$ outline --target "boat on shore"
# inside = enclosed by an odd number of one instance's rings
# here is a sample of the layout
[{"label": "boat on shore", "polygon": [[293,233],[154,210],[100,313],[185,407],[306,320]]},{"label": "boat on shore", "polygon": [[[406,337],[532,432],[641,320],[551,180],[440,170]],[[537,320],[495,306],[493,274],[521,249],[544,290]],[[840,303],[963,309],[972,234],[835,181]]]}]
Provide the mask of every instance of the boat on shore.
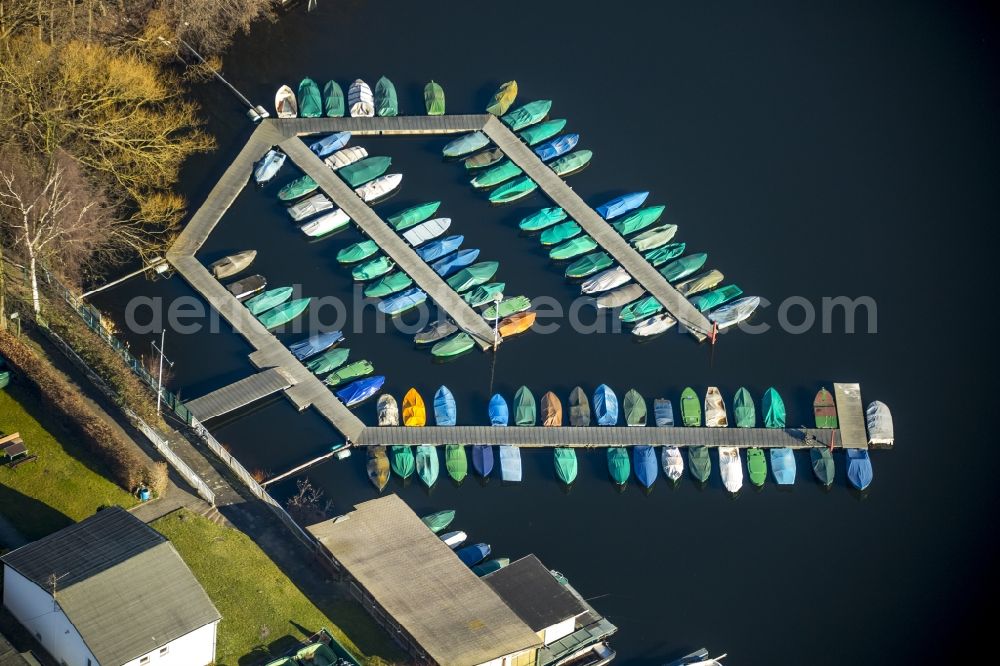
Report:
[{"label": "boat on shore", "polygon": [[504,114],[501,120],[511,131],[516,132],[524,128],[537,123],[544,119],[548,114],[552,105],[552,100],[535,100],[510,111],[509,113]]},{"label": "boat on shore", "polygon": [[616,426],[619,414],[619,406],[617,397],[613,391],[605,384],[601,384],[595,390],[593,396],[593,408],[598,426]]},{"label": "boat on shore", "polygon": [[480,130],[463,135],[447,143],[442,150],[443,156],[447,158],[456,158],[468,155],[483,148],[489,144],[490,140],[488,136]]},{"label": "boat on shore", "polygon": [[452,235],[425,245],[416,250],[418,256],[425,262],[430,262],[440,258],[458,249],[464,241],[464,235]]},{"label": "boat on shore", "polygon": [[413,280],[405,273],[401,271],[395,271],[369,283],[364,287],[363,292],[364,296],[370,298],[385,297],[403,290],[409,287],[413,284]]},{"label": "boat on shore", "polygon": [[293,287],[282,287],[266,291],[246,301],[245,305],[253,315],[258,315],[290,299],[294,291]]},{"label": "boat on shore", "polygon": [[530,126],[518,132],[518,136],[529,146],[534,146],[559,134],[565,127],[567,123],[567,119],[553,119],[536,125]]},{"label": "boat on shore", "polygon": [[530,232],[542,230],[567,219],[567,213],[560,207],[543,208],[527,216],[520,221],[518,226],[521,231]]},{"label": "boat on shore", "polygon": [[259,274],[255,274],[230,283],[226,285],[226,289],[239,301],[244,302],[249,298],[263,291],[267,285],[267,281],[265,277]]},{"label": "boat on shore", "polygon": [[732,326],[736,325],[749,318],[756,310],[759,306],[760,302],[760,298],[756,296],[752,296],[738,299],[709,312],[707,317],[716,324],[719,330],[723,330]]},{"label": "boat on shore", "polygon": [[461,270],[453,276],[447,278],[446,283],[455,291],[460,293],[490,281],[497,271],[499,267],[499,262],[493,261],[487,261],[474,264]]},{"label": "boat on shore", "polygon": [[674,259],[682,255],[686,249],[686,243],[682,242],[675,242],[666,244],[662,246],[644,253],[643,257],[654,267],[658,267],[669,261]]},{"label": "boat on shore", "polygon": [[322,193],[318,193],[300,201],[285,210],[294,221],[300,222],[311,216],[324,211],[333,209],[334,206],[332,201]]},{"label": "boat on shore", "polygon": [[606,220],[611,220],[639,207],[644,203],[650,192],[647,191],[643,192],[635,192],[619,196],[594,209],[600,216]]},{"label": "boat on shore", "polygon": [[549,166],[555,173],[561,177],[566,177],[576,173],[586,167],[591,161],[593,154],[591,150],[585,149],[574,151],[559,158],[549,164]]},{"label": "boat on shore", "polygon": [[483,479],[489,476],[494,466],[494,455],[492,447],[488,445],[473,445],[472,450],[472,456],[473,468]]},{"label": "boat on shore", "polygon": [[470,184],[477,189],[488,189],[499,185],[523,173],[521,169],[511,161],[507,160],[496,166],[483,170],[470,180]]},{"label": "boat on shore", "polygon": [[463,547],[455,551],[456,556],[465,564],[470,568],[479,563],[489,556],[491,549],[490,544],[480,543]]},{"label": "boat on shore", "polygon": [[406,208],[385,218],[387,223],[396,231],[403,231],[419,224],[427,220],[436,213],[441,204],[441,201],[431,201]]},{"label": "boat on shore", "polygon": [[574,221],[570,220],[547,227],[539,236],[539,242],[544,246],[550,246],[559,244],[580,234],[583,229]]},{"label": "boat on shore", "polygon": [[657,205],[636,210],[627,216],[616,222],[612,223],[612,227],[623,236],[627,236],[650,227],[660,219],[665,209],[665,205]]},{"label": "boat on shore", "polygon": [[423,329],[417,332],[414,337],[414,344],[421,345],[426,345],[433,344],[445,338],[459,330],[457,325],[447,319],[442,319],[431,323]]},{"label": "boat on shore", "polygon": [[537,313],[533,311],[524,311],[501,319],[497,325],[498,334],[503,338],[507,338],[525,331],[531,328],[537,317]]},{"label": "boat on shore", "polygon": [[337,173],[351,188],[356,188],[367,183],[384,174],[391,165],[391,157],[385,156],[374,156],[362,159],[352,164],[340,168]]},{"label": "boat on shore", "polygon": [[531,391],[525,386],[521,386],[516,392],[514,398],[514,403],[515,425],[522,427],[530,427],[536,425],[537,416],[536,401]]},{"label": "boat on shore", "polygon": [[379,248],[377,243],[373,240],[369,239],[352,244],[338,251],[336,258],[337,262],[343,264],[349,264],[358,262],[368,258],[378,252]]},{"label": "boat on shore", "polygon": [[660,313],[646,318],[634,325],[631,332],[633,336],[641,338],[647,338],[659,335],[671,329],[677,324],[677,319],[666,313]]},{"label": "boat on shore", "polygon": [[459,444],[447,444],[445,447],[445,465],[448,475],[457,483],[461,483],[467,477],[468,471],[468,462],[464,445]]},{"label": "boat on shore", "polygon": [[474,308],[480,307],[489,303],[493,303],[496,294],[502,293],[506,286],[505,282],[490,282],[479,286],[472,290],[465,293],[462,297],[465,302]]},{"label": "boat on shore", "polygon": [[436,425],[450,427],[455,426],[457,422],[457,406],[453,394],[446,386],[442,385],[435,393],[433,404],[433,409]]},{"label": "boat on shore", "polygon": [[289,346],[289,350],[297,360],[302,361],[322,352],[328,349],[345,338],[344,337],[341,330],[335,330],[312,335]]},{"label": "boat on shore", "polygon": [[598,247],[598,242],[588,235],[585,234],[571,239],[553,248],[549,252],[549,258],[556,261],[572,259],[592,251]]},{"label": "boat on shore", "polygon": [[865,490],[870,484],[873,478],[873,471],[868,451],[864,449],[856,449],[850,448],[846,450],[847,466],[847,477],[852,486],[859,490]]},{"label": "boat on shore", "polygon": [[211,264],[210,269],[214,277],[221,280],[233,276],[246,269],[253,262],[257,255],[257,250],[245,250],[225,257]]},{"label": "boat on shore", "polygon": [[431,349],[432,356],[439,358],[448,358],[460,355],[472,349],[476,345],[473,339],[467,332],[461,331],[449,338],[440,341],[434,344]]},{"label": "boat on shore", "polygon": [[366,468],[368,477],[379,492],[383,491],[388,482],[390,473],[390,466],[385,446],[369,446],[367,449],[367,455]]},{"label": "boat on shore", "polygon": [[638,445],[633,448],[633,460],[636,477],[641,485],[647,489],[651,488],[657,477],[658,469],[654,447],[647,445]]},{"label": "boat on shore", "polygon": [[424,303],[427,299],[427,293],[416,287],[411,288],[387,298],[377,305],[377,311],[393,316],[406,312]]},{"label": "boat on shore", "polygon": [[453,522],[456,512],[453,510],[445,510],[421,517],[421,521],[435,534],[439,533],[446,528]]},{"label": "boat on shore", "polygon": [[711,269],[696,276],[687,279],[674,285],[676,290],[683,296],[690,297],[713,288],[717,286],[724,278],[724,274],[720,271],[716,269]]},{"label": "boat on shore", "polygon": [[577,427],[586,427],[590,426],[591,418],[591,411],[589,401],[585,393],[581,387],[577,386],[571,392],[569,398],[570,413],[569,416],[570,426]]},{"label": "boat on shore", "polygon": [[415,465],[417,474],[426,487],[430,488],[435,484],[439,476],[440,465],[437,453],[436,447],[427,445],[418,445],[416,449]]},{"label": "boat on shore", "polygon": [[629,240],[629,242],[638,252],[644,252],[658,248],[663,246],[670,242],[676,234],[678,227],[673,224],[664,224],[647,230]]},{"label": "boat on shore", "polygon": [[374,93],[374,101],[376,114],[381,117],[392,117],[397,116],[399,111],[397,93],[394,85],[388,77],[382,76],[377,82]]},{"label": "boat on shore", "polygon": [[544,162],[548,162],[573,150],[579,142],[579,134],[574,133],[570,134],[565,134],[549,140],[533,148],[536,155]]},{"label": "boat on shore", "polygon": [[607,448],[607,461],[610,478],[619,486],[623,486],[627,483],[631,473],[631,467],[627,450],[621,446],[613,446]]},{"label": "boat on shore", "polygon": [[285,162],[287,158],[286,154],[279,150],[275,149],[271,149],[255,164],[254,171],[254,179],[258,185],[264,185],[274,178]]},{"label": "boat on shore", "polygon": [[610,291],[604,293],[597,297],[595,304],[598,309],[619,308],[635,301],[643,297],[646,293],[643,287],[636,283],[630,283]]},{"label": "boat on shore", "polygon": [[697,254],[687,255],[671,261],[658,271],[666,280],[671,282],[679,280],[692,274],[703,266],[707,260],[707,253],[695,253]]},{"label": "boat on shore", "polygon": [[402,405],[403,409],[402,411],[403,425],[409,427],[423,427],[426,423],[426,407],[421,395],[417,392],[415,388],[410,388],[404,396]]},{"label": "boat on shore", "polygon": [[490,203],[495,204],[501,204],[513,202],[527,196],[536,190],[538,186],[530,177],[523,175],[500,186],[491,192],[489,199]]},{"label": "boat on shore", "polygon": [[490,103],[486,106],[486,112],[499,117],[504,115],[516,99],[518,88],[516,81],[511,80],[502,84],[493,96]]},{"label": "boat on shore", "polygon": [[374,372],[374,367],[372,363],[366,359],[362,359],[351,363],[341,367],[332,372],[323,379],[324,383],[331,387],[335,387],[355,379],[367,376]]},{"label": "boat on shore", "polygon": [[464,160],[464,167],[469,171],[487,168],[496,165],[506,157],[500,148],[494,148],[492,149],[483,151],[469,157]]},{"label": "boat on shore", "polygon": [[[342,149],[350,140],[352,136],[351,132],[347,131],[341,131],[326,136],[309,144],[309,149],[320,158],[325,158]],[[363,151],[365,149],[359,148]]]},{"label": "boat on shore", "polygon": [[298,117],[298,106],[295,94],[288,85],[282,85],[275,94],[275,107],[277,118],[281,119]]},{"label": "boat on shore", "polygon": [[324,112],[327,117],[343,117],[345,112],[345,100],[343,91],[339,83],[334,80],[330,80],[325,83],[323,90],[324,108]]},{"label": "boat on shore", "polygon": [[445,94],[442,87],[432,80],[425,85],[423,93],[426,112],[428,116],[439,116],[445,114],[446,104]]},{"label": "boat on shore", "polygon": [[521,295],[503,299],[500,303],[491,305],[483,312],[483,318],[490,321],[503,318],[528,310],[531,306],[531,300],[526,296]]},{"label": "boat on shore", "polygon": [[354,381],[334,393],[348,408],[364,401],[376,394],[381,388],[385,381],[385,376],[374,376]]},{"label": "boat on shore", "polygon": [[324,375],[337,369],[343,365],[347,360],[349,356],[350,350],[346,348],[339,348],[326,351],[305,363],[305,367],[316,375]]},{"label": "boat on shore", "polygon": [[320,217],[303,224],[299,229],[306,235],[313,238],[320,238],[341,230],[347,227],[351,221],[349,217],[343,210],[339,208]]},{"label": "boat on shore", "polygon": [[413,247],[417,247],[429,240],[436,238],[444,233],[450,226],[451,222],[451,218],[436,218],[417,225],[409,229],[402,233],[403,238]]},{"label": "boat on shore", "polygon": [[354,267],[351,272],[353,280],[360,281],[365,281],[380,277],[392,270],[395,266],[394,262],[385,255],[380,255]]},{"label": "boat on shore", "polygon": [[300,82],[298,89],[298,106],[299,116],[305,118],[317,118],[322,115],[323,109],[319,87],[311,78],[307,77]]},{"label": "boat on shore", "polygon": [[373,117],[375,113],[374,98],[371,89],[366,82],[360,79],[356,79],[349,88],[348,93],[348,108],[351,117]]},{"label": "boat on shore", "polygon": [[567,266],[564,272],[564,276],[569,279],[581,279],[603,270],[612,265],[614,261],[606,251],[588,253]]},{"label": "boat on shore", "polygon": [[632,279],[630,274],[621,266],[615,266],[599,273],[589,278],[581,284],[581,292],[584,294],[592,294],[601,293],[613,289],[626,283]]},{"label": "boat on shore", "polygon": [[262,313],[256,317],[264,327],[270,330],[286,323],[294,319],[303,313],[312,299],[310,298],[301,298],[284,303]]},{"label": "boat on shore", "polygon": [[384,175],[371,181],[360,187],[355,189],[355,193],[366,203],[372,204],[392,194],[401,184],[403,178],[402,174],[396,173]]},{"label": "boat on shore", "polygon": [[478,258],[480,251],[478,248],[465,248],[447,255],[442,258],[437,260],[430,264],[431,269],[441,277],[446,278],[465,267],[471,264]]}]

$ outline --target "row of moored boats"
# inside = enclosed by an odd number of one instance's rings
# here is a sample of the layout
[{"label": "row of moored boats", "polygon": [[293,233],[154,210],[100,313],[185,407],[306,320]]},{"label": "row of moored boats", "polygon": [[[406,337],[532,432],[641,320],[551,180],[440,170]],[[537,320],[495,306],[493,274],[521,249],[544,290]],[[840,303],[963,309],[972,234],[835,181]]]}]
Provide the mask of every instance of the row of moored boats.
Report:
[{"label": "row of moored boats", "polygon": [[457,530],[441,533],[454,522],[455,510],[443,510],[420,518],[422,522],[448,546],[454,551],[459,560],[471,569],[476,575],[481,577],[505,567],[510,563],[510,559],[506,557],[488,559],[493,551],[488,543],[465,544],[469,536],[463,531]]},{"label": "row of moored boats", "polygon": [[[296,118],[342,117],[346,115],[353,117],[391,117],[400,115],[398,95],[395,86],[391,80],[384,76],[377,81],[374,91],[364,80],[358,79],[349,85],[346,96],[341,85],[335,80],[328,80],[321,89],[313,79],[306,77],[298,85],[297,93],[289,85],[282,85],[275,94],[275,108],[278,119]],[[445,96],[443,88],[432,80],[424,88],[423,93],[425,109],[428,115],[443,115],[445,111]]]}]

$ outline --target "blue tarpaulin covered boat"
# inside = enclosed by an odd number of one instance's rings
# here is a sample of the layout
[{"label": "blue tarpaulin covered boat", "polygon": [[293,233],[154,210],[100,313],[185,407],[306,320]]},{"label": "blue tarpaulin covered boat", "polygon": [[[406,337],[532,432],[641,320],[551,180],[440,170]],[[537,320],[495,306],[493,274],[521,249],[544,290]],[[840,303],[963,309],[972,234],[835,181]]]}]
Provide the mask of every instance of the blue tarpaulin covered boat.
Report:
[{"label": "blue tarpaulin covered boat", "polygon": [[499,450],[501,477],[502,480],[508,482],[520,482],[522,479],[522,465],[520,452],[518,447],[511,445],[500,445]]},{"label": "blue tarpaulin covered boat", "polygon": [[287,156],[283,152],[273,149],[268,151],[255,166],[254,173],[254,177],[257,184],[263,185],[275,177],[283,165]]},{"label": "blue tarpaulin covered boat", "polygon": [[646,488],[650,488],[656,479],[658,467],[655,452],[653,447],[648,445],[640,445],[633,447],[633,462],[635,474],[641,485]]},{"label": "blue tarpaulin covered boat", "polygon": [[782,447],[780,448],[772,448],[770,452],[771,467],[775,480],[778,485],[790,485],[794,483],[796,474],[796,464],[792,448]]},{"label": "blue tarpaulin covered boat", "polygon": [[494,394],[491,399],[488,408],[491,425],[496,426],[507,426],[509,421],[509,413],[508,406],[503,396],[499,394]]},{"label": "blue tarpaulin covered boat", "polygon": [[472,448],[472,460],[474,469],[483,477],[488,477],[494,467],[494,455],[492,446],[484,445],[474,445]]},{"label": "blue tarpaulin covered boat", "polygon": [[452,393],[447,387],[442,385],[435,394],[433,402],[433,407],[436,425],[441,426],[455,426],[457,418],[457,410],[455,400]]},{"label": "blue tarpaulin covered boat", "polygon": [[861,449],[847,449],[847,475],[850,482],[854,487],[860,490],[867,489],[873,478],[873,472],[868,451]]},{"label": "blue tarpaulin covered boat", "polygon": [[415,250],[424,262],[429,262],[444,256],[449,253],[459,248],[464,240],[464,235],[453,235],[442,239],[434,241]]},{"label": "blue tarpaulin covered boat", "polygon": [[534,148],[534,151],[542,161],[549,161],[572,150],[577,144],[579,140],[579,134],[574,133],[562,135],[546,142]]},{"label": "blue tarpaulin covered boat", "polygon": [[674,425],[674,420],[672,402],[668,399],[658,398],[654,400],[654,413],[655,425],[658,427],[670,427]]},{"label": "blue tarpaulin covered boat", "polygon": [[347,131],[332,134],[312,143],[308,146],[311,151],[315,153],[318,157],[323,158],[344,147],[349,141],[351,137],[351,132]]},{"label": "blue tarpaulin covered boat", "polygon": [[343,339],[343,335],[340,330],[317,334],[299,342],[292,344],[289,348],[293,355],[299,360],[304,360],[327,349]]},{"label": "blue tarpaulin covered boat", "polygon": [[374,376],[354,381],[334,393],[345,405],[349,407],[359,403],[375,395],[381,388],[385,381],[385,376]]},{"label": "blue tarpaulin covered boat", "polygon": [[612,219],[637,208],[643,204],[650,193],[646,192],[635,192],[617,197],[596,208],[596,212],[606,220]]},{"label": "blue tarpaulin covered boat", "polygon": [[593,397],[593,407],[597,420],[598,426],[613,426],[617,424],[619,410],[617,397],[611,389],[605,384],[601,384],[595,391]]},{"label": "blue tarpaulin covered boat", "polygon": [[446,256],[431,264],[431,268],[442,277],[447,277],[476,261],[480,253],[479,249],[472,248],[460,250],[450,255]]},{"label": "blue tarpaulin covered boat", "polygon": [[413,287],[381,301],[376,308],[381,312],[391,315],[399,314],[409,310],[419,305],[427,300],[427,294],[422,290],[416,287]]},{"label": "blue tarpaulin covered boat", "polygon": [[478,543],[458,549],[455,553],[462,562],[471,567],[484,559],[490,554],[491,550],[490,545],[483,543]]}]

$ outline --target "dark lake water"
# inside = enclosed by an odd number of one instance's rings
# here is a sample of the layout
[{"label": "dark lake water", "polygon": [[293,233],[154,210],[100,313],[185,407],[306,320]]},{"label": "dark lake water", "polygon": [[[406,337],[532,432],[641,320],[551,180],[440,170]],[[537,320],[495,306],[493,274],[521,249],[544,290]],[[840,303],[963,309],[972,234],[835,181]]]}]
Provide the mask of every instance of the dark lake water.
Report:
[{"label": "dark lake water", "polygon": [[[468,480],[458,489],[443,476],[430,494],[418,483],[389,485],[419,512],[457,508],[456,526],[511,558],[532,552],[561,572],[621,629],[612,641],[621,663],[657,665],[701,645],[729,654],[731,664],[953,663],[978,650],[987,629],[978,609],[997,592],[995,532],[988,517],[998,500],[987,450],[997,441],[979,428],[991,412],[976,397],[996,363],[989,329],[974,312],[990,268],[986,230],[996,222],[998,153],[995,20],[971,7],[918,2],[745,5],[712,2],[611,6],[605,3],[322,2],[310,16],[297,11],[240,39],[226,60],[226,75],[250,98],[271,108],[276,87],[302,79],[393,79],[404,112],[422,111],[421,86],[432,77],[445,87],[450,112],[477,112],[502,80],[518,79],[522,101],[547,97],[596,158],[569,182],[591,204],[630,190],[649,189],[691,250],[704,251],[729,280],[773,303],[754,319],[774,328],[763,335],[726,334],[714,349],[674,334],[640,345],[623,333],[524,335],[503,346],[495,360],[478,352],[439,366],[398,332],[375,333],[372,309],[346,321],[352,358],[370,358],[397,399],[413,385],[429,400],[438,385],[448,384],[458,399],[460,423],[485,423],[490,384],[509,398],[522,383],[540,394],[607,383],[620,394],[634,387],[646,397],[677,397],[684,387],[718,385],[728,400],[740,385],[758,397],[771,384],[786,398],[790,424],[809,423],[812,396],[821,385],[857,380],[866,402],[880,398],[894,411],[897,449],[872,454],[876,480],[864,496],[849,490],[839,455],[837,482],[828,493],[815,484],[802,456],[795,488],[725,493],[716,473],[702,490],[686,479],[674,490],[661,478],[648,496],[634,483],[620,494],[608,480],[604,451],[581,452],[581,476],[568,494],[554,479],[550,451],[524,452],[524,483],[512,486]],[[373,154],[390,155],[405,179],[401,193],[378,208],[383,213],[423,200],[440,199],[458,234],[500,264],[508,295],[547,296],[568,307],[576,293],[534,240],[517,234],[516,220],[548,202],[538,194],[509,207],[492,208],[465,183],[461,166],[439,160],[443,139],[384,138],[359,141]],[[250,246],[261,251],[255,266],[274,285],[298,283],[305,295],[350,297],[350,275],[333,261],[337,250],[361,237],[351,231],[312,245],[290,224],[273,197],[278,185],[244,191],[199,255],[205,262]],[[322,452],[339,437],[322,419],[279,398],[213,427],[248,468],[280,472]],[[225,332],[167,336],[167,353],[176,364],[172,387],[193,398],[250,373],[246,343]],[[191,163],[183,181],[193,207],[198,205],[251,130],[236,102],[219,85],[198,90],[220,149]],[[871,297],[877,304],[877,333],[869,334],[863,315],[849,335],[839,314],[799,335],[780,330],[779,303],[796,296],[820,311],[823,297]],[[362,455],[308,471],[341,511],[376,495],[365,476]],[[153,283],[132,281],[97,299],[111,311],[142,294],[171,299],[193,293],[179,278]],[[126,334],[135,349],[148,349],[152,335]],[[291,481],[274,489],[280,497],[294,490]],[[372,423],[373,404],[358,413]]]}]

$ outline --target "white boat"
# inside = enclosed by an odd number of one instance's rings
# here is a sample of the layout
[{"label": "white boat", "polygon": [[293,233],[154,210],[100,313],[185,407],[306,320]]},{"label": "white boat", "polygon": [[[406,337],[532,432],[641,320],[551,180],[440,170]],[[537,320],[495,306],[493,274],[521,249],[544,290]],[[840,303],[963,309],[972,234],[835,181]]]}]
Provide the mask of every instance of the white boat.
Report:
[{"label": "white boat", "polygon": [[760,297],[754,296],[738,299],[709,312],[708,317],[711,321],[715,322],[720,330],[736,325],[750,317],[758,307],[760,303]]},{"label": "white boat", "polygon": [[501,478],[503,481],[514,482],[520,482],[522,479],[522,469],[521,456],[518,447],[510,445],[499,445],[499,451]]},{"label": "white boat", "polygon": [[440,539],[451,548],[454,549],[463,543],[467,538],[467,534],[463,531],[452,531],[440,536]]},{"label": "white boat", "polygon": [[591,294],[604,292],[620,286],[630,281],[631,277],[623,267],[616,266],[599,273],[585,280],[581,285],[581,292],[585,294]]},{"label": "white boat", "polygon": [[638,337],[647,337],[662,334],[677,324],[676,319],[665,313],[660,313],[643,320],[633,327],[632,334]]},{"label": "white boat", "polygon": [[738,447],[719,447],[718,450],[721,476],[725,487],[729,492],[734,493],[738,492],[742,486],[743,482],[743,474],[742,463],[740,453]]},{"label": "white boat", "polygon": [[282,85],[278,90],[275,96],[275,105],[276,113],[278,118],[293,118],[297,117],[298,111],[296,97],[292,89],[287,85]]},{"label": "white boat", "polygon": [[675,287],[680,294],[689,297],[713,288],[722,282],[724,278],[724,274],[717,269],[712,269],[676,284]]},{"label": "white boat", "polygon": [[334,211],[321,216],[302,225],[300,228],[308,237],[320,237],[344,228],[349,224],[350,219],[344,211],[338,208]]},{"label": "white boat", "polygon": [[354,146],[339,150],[324,160],[325,164],[331,169],[335,171],[367,157],[368,153],[364,147]]},{"label": "white boat", "polygon": [[283,165],[287,156],[282,152],[276,149],[271,149],[264,156],[255,166],[254,173],[254,177],[257,184],[261,185],[265,184],[274,178]]},{"label": "white boat", "polygon": [[678,447],[664,446],[662,450],[662,465],[664,472],[668,479],[674,482],[678,481],[683,475],[684,467],[683,457]]},{"label": "white boat", "polygon": [[866,410],[866,421],[870,445],[886,445],[891,446],[894,442],[894,428],[891,414],[888,407],[883,403],[879,401],[875,401],[870,403]]},{"label": "white boat", "polygon": [[612,308],[621,307],[641,297],[646,293],[642,286],[636,283],[632,283],[603,294],[596,299],[596,308]]},{"label": "white boat", "polygon": [[402,233],[403,237],[411,246],[416,247],[427,241],[442,235],[450,226],[451,222],[451,218],[435,218],[410,228]]},{"label": "white boat", "polygon": [[356,79],[349,88],[348,95],[348,104],[351,117],[371,117],[375,116],[374,100],[371,88],[362,79]]},{"label": "white boat", "polygon": [[632,238],[630,242],[635,249],[640,252],[653,249],[664,245],[674,237],[677,231],[677,226],[673,224],[665,224],[648,230]]},{"label": "white boat", "polygon": [[301,221],[313,215],[323,211],[333,209],[333,204],[331,200],[321,193],[311,196],[286,209],[289,215],[296,221]]},{"label": "white boat", "polygon": [[403,178],[402,174],[395,173],[393,174],[387,174],[373,180],[355,189],[355,192],[364,202],[369,203],[376,201],[390,194],[400,186]]},{"label": "white boat", "polygon": [[399,426],[399,412],[397,402],[393,396],[389,394],[384,394],[379,397],[377,404],[378,422],[378,426]]},{"label": "white boat", "polygon": [[707,388],[704,404],[704,411],[705,427],[728,427],[728,419],[725,406],[720,392],[717,387],[711,386]]}]

